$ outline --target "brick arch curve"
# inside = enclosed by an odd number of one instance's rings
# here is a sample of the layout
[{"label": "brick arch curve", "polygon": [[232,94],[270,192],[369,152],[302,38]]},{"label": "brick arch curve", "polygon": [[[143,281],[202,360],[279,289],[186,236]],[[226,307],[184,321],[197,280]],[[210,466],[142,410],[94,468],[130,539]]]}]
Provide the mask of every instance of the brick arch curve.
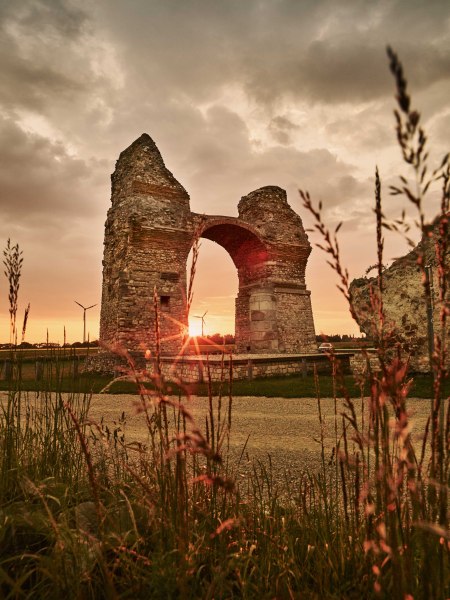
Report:
[{"label": "brick arch curve", "polygon": [[232,259],[237,269],[242,267],[260,263],[267,261],[269,256],[269,249],[268,245],[255,227],[237,218],[220,216],[204,216],[196,232],[198,236],[212,241],[222,246],[228,253]]}]

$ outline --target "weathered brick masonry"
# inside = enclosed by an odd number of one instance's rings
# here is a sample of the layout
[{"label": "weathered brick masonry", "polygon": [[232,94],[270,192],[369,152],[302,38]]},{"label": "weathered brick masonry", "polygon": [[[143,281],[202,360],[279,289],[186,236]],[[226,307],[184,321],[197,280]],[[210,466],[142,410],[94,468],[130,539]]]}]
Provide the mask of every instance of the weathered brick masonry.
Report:
[{"label": "weathered brick masonry", "polygon": [[187,331],[186,296],[186,267],[188,255],[197,235],[209,239],[223,246],[232,258],[238,272],[239,290],[236,300],[236,343],[238,352],[269,353],[316,352],[315,333],[309,292],[305,284],[305,268],[311,248],[300,218],[288,204],[285,191],[276,186],[267,186],[250,193],[239,201],[239,217],[199,215],[190,211],[189,195],[166,167],[154,142],[145,133],[121,153],[112,176],[112,205],[108,212],[105,230],[100,340],[106,347],[126,349],[133,352],[156,348],[155,330],[154,289],[156,294],[160,318],[161,354],[174,355],[180,350]]}]

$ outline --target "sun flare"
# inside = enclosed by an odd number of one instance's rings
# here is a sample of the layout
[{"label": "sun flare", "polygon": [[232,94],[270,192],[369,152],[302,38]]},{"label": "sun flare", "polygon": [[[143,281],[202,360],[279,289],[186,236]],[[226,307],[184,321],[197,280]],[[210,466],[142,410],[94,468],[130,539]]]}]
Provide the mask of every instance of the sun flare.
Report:
[{"label": "sun flare", "polygon": [[202,325],[201,320],[195,319],[189,319],[189,336],[192,337],[201,336],[202,334]]}]

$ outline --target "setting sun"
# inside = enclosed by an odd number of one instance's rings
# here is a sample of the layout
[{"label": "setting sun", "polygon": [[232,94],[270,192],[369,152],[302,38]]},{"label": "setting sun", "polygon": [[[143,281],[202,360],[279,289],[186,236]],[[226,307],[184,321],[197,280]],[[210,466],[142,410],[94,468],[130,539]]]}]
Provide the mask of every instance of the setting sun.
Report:
[{"label": "setting sun", "polygon": [[201,319],[198,319],[194,317],[190,316],[189,319],[189,335],[190,337],[201,336],[202,334],[202,324]]}]

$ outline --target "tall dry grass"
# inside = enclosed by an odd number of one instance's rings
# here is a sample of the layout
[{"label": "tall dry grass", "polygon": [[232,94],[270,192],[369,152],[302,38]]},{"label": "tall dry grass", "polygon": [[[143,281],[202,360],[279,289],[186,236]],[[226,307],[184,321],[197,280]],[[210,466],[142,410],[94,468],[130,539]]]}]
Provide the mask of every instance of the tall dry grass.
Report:
[{"label": "tall dry grass", "polygon": [[[421,447],[416,448],[412,441],[407,399],[411,381],[408,374],[408,358],[392,340],[386,321],[384,302],[383,229],[409,231],[404,215],[395,223],[386,222],[382,211],[381,182],[377,168],[375,175],[375,199],[377,262],[377,285],[370,292],[373,330],[372,334],[377,346],[381,373],[368,372],[371,394],[368,400],[368,422],[366,430],[357,420],[353,402],[344,394],[345,405],[343,431],[344,448],[339,459],[341,463],[342,499],[346,526],[352,521],[364,535],[364,551],[372,564],[375,591],[396,598],[445,598],[449,592],[448,554],[450,537],[448,527],[449,431],[450,407],[449,398],[442,398],[442,382],[448,375],[447,344],[447,320],[449,309],[447,283],[449,271],[448,230],[450,187],[450,166],[448,153],[433,171],[428,164],[427,137],[421,125],[420,115],[412,106],[402,66],[395,52],[388,48],[390,67],[395,79],[398,107],[395,111],[397,136],[404,161],[413,169],[413,180],[400,176],[400,186],[391,186],[391,194],[405,196],[417,212],[419,228],[422,236],[433,236],[436,266],[438,273],[440,327],[435,332],[431,362],[434,380],[431,411]],[[347,271],[342,267],[336,233],[328,230],[322,219],[321,206],[315,208],[308,193],[301,192],[304,206],[314,216],[316,229],[324,240],[320,246],[330,258],[329,263],[340,279],[339,288],[348,302],[352,315],[356,318]],[[441,209],[433,227],[426,223],[424,204],[431,184],[441,182]],[[422,270],[425,302],[430,306],[432,292],[423,254],[419,254],[417,261]],[[349,453],[347,443],[350,434],[357,450]],[[353,507],[346,487],[348,481],[352,484]]]},{"label": "tall dry grass", "polygon": [[8,238],[6,246],[3,252],[4,258],[3,262],[5,269],[4,273],[7,278],[9,286],[8,301],[9,299],[10,327],[10,344],[17,343],[17,337],[16,324],[18,305],[18,296],[20,284],[20,279],[23,260],[22,252],[17,243],[13,246]]}]

